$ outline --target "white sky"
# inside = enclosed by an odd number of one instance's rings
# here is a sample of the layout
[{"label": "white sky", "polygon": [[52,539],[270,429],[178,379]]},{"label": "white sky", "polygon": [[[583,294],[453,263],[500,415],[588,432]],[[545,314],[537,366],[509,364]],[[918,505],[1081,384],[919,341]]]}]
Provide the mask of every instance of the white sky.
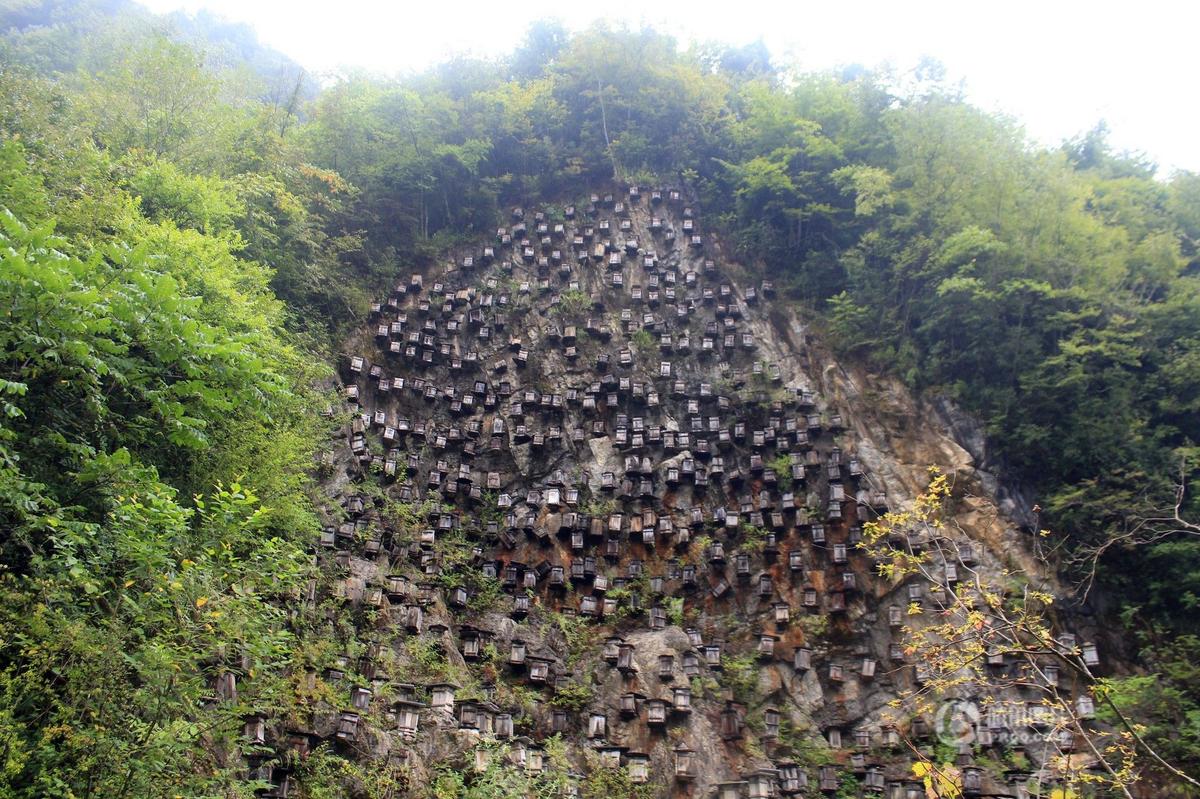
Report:
[{"label": "white sky", "polygon": [[547,6],[507,2],[403,0],[139,0],[156,12],[208,9],[227,18],[252,24],[261,39],[318,73],[354,66],[385,74],[415,70],[456,54],[501,55],[518,46],[529,23],[539,15],[556,16],[571,29],[585,28],[601,16],[612,23],[649,24],[682,40],[717,40],[740,46],[761,37],[774,55],[816,70],[855,62],[870,66],[885,62],[908,69],[926,54],[943,62],[951,80],[962,80],[973,103],[1017,117],[1036,140],[1053,144],[1087,130],[1102,118],[1108,122],[1114,147],[1145,152],[1159,163],[1162,177],[1173,168],[1200,170],[1200,107],[1195,94],[1199,4],[1187,0],[1114,3],[1011,0],[1002,3],[864,0],[814,3],[752,0],[604,0],[591,5],[571,0]]}]

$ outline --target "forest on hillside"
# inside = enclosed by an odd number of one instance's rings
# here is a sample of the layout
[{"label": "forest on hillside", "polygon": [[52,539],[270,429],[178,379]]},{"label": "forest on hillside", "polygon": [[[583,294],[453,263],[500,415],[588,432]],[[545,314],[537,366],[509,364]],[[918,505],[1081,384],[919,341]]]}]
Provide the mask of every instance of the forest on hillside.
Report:
[{"label": "forest on hillside", "polygon": [[[225,756],[248,707],[288,707],[310,701],[291,666],[322,664],[334,655],[320,631],[292,625],[287,602],[315,577],[308,551],[319,530],[310,495],[313,455],[328,434],[323,386],[343,333],[364,318],[369,299],[404,271],[497,227],[499,209],[541,198],[576,199],[582,188],[613,180],[683,187],[747,268],[770,278],[846,358],[898,377],[926,396],[947,396],[982,421],[1009,477],[1037,497],[1046,548],[1124,634],[1143,674],[1109,681],[1108,688],[1161,752],[1190,773],[1200,773],[1200,504],[1194,491],[1200,436],[1200,174],[1162,175],[1141,156],[1111,150],[1102,126],[1052,149],[1034,145],[1015,121],[972,107],[932,64],[906,76],[856,67],[829,73],[796,72],[759,47],[681,46],[660,31],[598,28],[572,36],[554,23],[538,23],[507,58],[452,61],[401,79],[350,73],[319,81],[236,25],[155,17],[122,0],[24,0],[0,10],[0,402],[0,797],[238,796],[248,789]],[[236,707],[206,703],[213,667],[236,656],[246,678]],[[330,796],[348,761],[310,759],[310,797]]]}]

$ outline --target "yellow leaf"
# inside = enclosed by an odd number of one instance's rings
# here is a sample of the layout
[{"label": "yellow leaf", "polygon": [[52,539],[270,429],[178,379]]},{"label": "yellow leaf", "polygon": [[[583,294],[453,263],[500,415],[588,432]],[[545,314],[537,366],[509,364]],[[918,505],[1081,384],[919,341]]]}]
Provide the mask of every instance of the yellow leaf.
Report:
[{"label": "yellow leaf", "polygon": [[135,581],[133,580],[127,580],[123,585],[124,588],[127,588],[133,585]]},{"label": "yellow leaf", "polygon": [[195,604],[197,608],[201,608],[208,603],[208,597],[201,597],[196,600]]}]

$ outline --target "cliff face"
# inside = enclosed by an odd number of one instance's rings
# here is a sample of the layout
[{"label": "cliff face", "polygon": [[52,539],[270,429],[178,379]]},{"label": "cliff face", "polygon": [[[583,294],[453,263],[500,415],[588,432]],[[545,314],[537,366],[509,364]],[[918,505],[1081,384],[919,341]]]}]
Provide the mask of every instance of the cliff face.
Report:
[{"label": "cliff face", "polygon": [[[511,225],[425,274],[400,275],[394,292],[372,309],[370,324],[349,342],[342,369],[351,420],[325,462],[330,522],[319,552],[333,596],[353,614],[355,630],[343,630],[346,654],[319,678],[340,698],[322,703],[311,720],[294,720],[292,738],[310,745],[325,737],[350,755],[406,765],[410,795],[424,796],[439,764],[484,769],[496,757],[533,772],[561,771],[563,792],[588,791],[590,773],[609,765],[653,796],[741,796],[883,791],[889,796],[915,796],[909,746],[934,747],[940,719],[920,718],[888,703],[919,687],[919,669],[901,643],[904,608],[937,592],[935,584],[883,581],[861,549],[862,525],[887,510],[910,507],[935,466],[954,477],[954,513],[944,533],[959,559],[936,574],[948,589],[967,571],[1000,580],[1009,569],[1052,591],[1054,584],[1009,519],[1027,520],[1019,498],[996,499],[996,483],[962,444],[975,435],[947,410],[920,406],[898,383],[849,370],[837,364],[767,283],[750,284],[676,191],[624,188],[577,205],[514,210]],[[957,754],[970,794],[1017,795],[1023,789],[989,766],[983,734]],[[1031,769],[1048,759],[1030,748]]]}]

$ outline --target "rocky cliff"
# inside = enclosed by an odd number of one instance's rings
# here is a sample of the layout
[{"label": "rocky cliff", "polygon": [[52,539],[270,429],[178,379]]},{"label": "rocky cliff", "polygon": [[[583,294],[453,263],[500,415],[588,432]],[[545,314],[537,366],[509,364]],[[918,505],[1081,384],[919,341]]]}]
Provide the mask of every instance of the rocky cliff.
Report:
[{"label": "rocky cliff", "polygon": [[[1023,502],[975,464],[970,431],[947,410],[919,405],[900,384],[840,366],[767,282],[748,281],[678,190],[619,187],[571,204],[511,210],[511,224],[425,273],[398,275],[394,291],[371,308],[369,325],[348,342],[342,370],[346,426],[322,465],[331,503],[318,557],[328,578],[307,599],[349,611],[354,623],[331,631],[344,650],[309,680],[319,700],[312,718],[277,720],[271,735],[300,751],[325,741],[351,756],[404,766],[407,795],[426,796],[443,768],[471,777],[496,768],[519,771],[552,793],[596,795],[603,785],[651,796],[925,795],[913,758],[952,745],[959,788],[969,795],[1019,796],[1030,774],[1053,783],[1053,757],[1071,746],[1057,738],[1051,751],[1001,736],[1012,728],[969,713],[948,736],[946,718],[925,716],[904,701],[927,679],[903,639],[914,607],[937,611],[942,596],[976,574],[1002,583],[1012,573],[1053,592],[1055,584],[1012,521],[1030,524]],[[926,577],[884,581],[863,542],[863,525],[891,509],[907,509],[928,484],[932,465],[952,476],[954,504],[937,550],[945,555]],[[1011,681],[1002,690],[1016,704],[1028,700]],[[278,795],[287,794],[287,772],[271,775]],[[957,698],[978,700],[979,687]]]}]

